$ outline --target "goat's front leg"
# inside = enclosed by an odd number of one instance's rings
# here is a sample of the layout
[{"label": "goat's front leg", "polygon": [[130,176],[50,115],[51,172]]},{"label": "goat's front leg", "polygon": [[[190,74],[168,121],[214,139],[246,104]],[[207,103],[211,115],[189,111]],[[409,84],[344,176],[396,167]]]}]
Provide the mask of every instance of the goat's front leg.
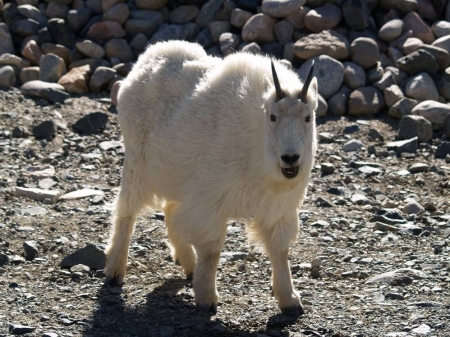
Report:
[{"label": "goat's front leg", "polygon": [[216,276],[217,268],[226,233],[226,231],[221,228],[217,228],[216,238],[214,240],[207,242],[194,244],[197,254],[197,263],[194,270],[193,285],[196,306],[201,311],[207,313],[212,312],[214,315],[217,311],[217,305],[219,300],[219,296],[216,287]]},{"label": "goat's front leg", "polygon": [[283,313],[292,316],[298,316],[304,312],[299,295],[294,289],[291,276],[288,259],[288,252],[290,243],[295,240],[298,232],[298,219],[278,223],[269,229],[263,227],[262,232],[266,251],[270,258],[272,269],[272,282],[274,295],[278,302],[279,307]]}]

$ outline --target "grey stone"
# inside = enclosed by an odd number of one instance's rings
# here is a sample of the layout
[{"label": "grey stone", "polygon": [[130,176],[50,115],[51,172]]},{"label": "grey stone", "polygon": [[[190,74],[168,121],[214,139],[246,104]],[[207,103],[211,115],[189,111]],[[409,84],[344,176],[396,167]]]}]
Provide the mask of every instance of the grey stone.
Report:
[{"label": "grey stone", "polygon": [[116,73],[117,72],[113,69],[109,68],[100,66],[94,72],[89,82],[89,87],[92,92],[97,93],[105,90],[107,86],[109,81],[113,78]]},{"label": "grey stone", "polygon": [[271,17],[278,18],[284,17],[288,15],[305,4],[306,0],[262,0],[262,9],[263,13],[270,15]]},{"label": "grey stone", "polygon": [[247,52],[255,54],[260,54],[261,52],[261,48],[257,43],[253,42],[251,43],[249,43],[243,46],[242,46],[241,50],[245,52]]},{"label": "grey stone", "polygon": [[5,53],[13,54],[15,53],[12,38],[10,34],[8,26],[4,23],[0,21],[0,55],[1,55]]},{"label": "grey stone", "polygon": [[6,264],[10,261],[9,257],[5,254],[4,253],[0,253],[0,267]]},{"label": "grey stone", "polygon": [[46,54],[41,57],[39,66],[40,66],[39,80],[46,82],[57,82],[66,72],[66,68],[64,60],[56,55],[52,54]]},{"label": "grey stone", "polygon": [[414,52],[404,57],[400,58],[397,62],[398,67],[410,75],[414,75],[424,71],[431,72],[437,72],[439,68],[439,65],[434,56],[430,52],[421,49]]},{"label": "grey stone", "polygon": [[107,58],[111,61],[114,57],[115,58],[119,59],[121,63],[125,63],[129,62],[133,60],[133,56],[132,51],[130,47],[125,39],[112,39],[105,44],[105,49]]},{"label": "grey stone", "polygon": [[242,30],[242,40],[249,42],[266,43],[271,42],[276,40],[276,37],[273,31],[273,28],[276,22],[276,20],[268,15],[266,14],[260,13],[251,17],[245,24]]},{"label": "grey stone", "polygon": [[0,55],[0,66],[5,65],[9,65],[21,69],[25,67],[29,67],[30,66],[30,62],[29,61],[25,59],[12,54],[5,53],[5,54]]},{"label": "grey stone", "polygon": [[27,334],[33,332],[36,328],[36,327],[20,325],[21,324],[9,324],[9,333],[13,335],[20,335]]},{"label": "grey stone", "polygon": [[152,37],[149,42],[151,44],[162,41],[175,40],[185,40],[189,33],[185,26],[181,25],[177,25],[161,24],[155,34]]},{"label": "grey stone", "polygon": [[400,0],[402,1],[394,0],[380,0],[380,5],[387,10],[394,9],[402,13],[406,13],[417,10],[418,8],[418,1],[416,0]]},{"label": "grey stone", "polygon": [[417,152],[418,144],[418,137],[413,137],[413,138],[401,141],[397,141],[388,143],[387,145],[387,149],[396,151],[397,155],[401,155],[403,153],[415,153]]},{"label": "grey stone", "polygon": [[177,24],[181,24],[189,22],[195,19],[199,13],[199,10],[197,6],[187,5],[183,5],[176,8],[168,14],[171,22]]},{"label": "grey stone", "polygon": [[87,57],[97,59],[102,59],[105,55],[105,49],[101,46],[100,45],[89,40],[86,40],[76,43],[76,49],[82,54]]},{"label": "grey stone", "polygon": [[405,92],[408,97],[422,101],[427,100],[433,100],[437,101],[439,96],[437,89],[431,77],[427,73],[423,72],[411,78],[407,83],[405,88]]},{"label": "grey stone", "polygon": [[403,92],[399,86],[395,84],[394,84],[390,86],[386,88],[385,88],[383,92],[385,101],[387,107],[390,108],[393,106],[399,101],[404,98]]},{"label": "grey stone", "polygon": [[425,118],[430,121],[432,126],[433,130],[439,130],[443,129],[445,120],[450,114],[450,105],[441,103],[431,100],[427,100],[420,103],[412,109],[411,114],[421,116]]},{"label": "grey stone", "polygon": [[61,265],[62,268],[70,268],[73,266],[80,264],[86,265],[90,268],[95,270],[104,268],[106,263],[106,255],[104,252],[105,248],[103,245],[90,243],[83,248],[79,249],[71,254],[67,256],[62,260]]},{"label": "grey stone", "polygon": [[224,56],[228,55],[229,53],[234,51],[236,50],[239,43],[239,36],[235,34],[227,32],[220,35],[219,40],[220,48]]},{"label": "grey stone", "polygon": [[349,27],[356,30],[361,30],[367,28],[369,25],[370,14],[370,10],[368,6],[367,1],[363,0],[346,0],[342,7],[342,13],[346,24]]},{"label": "grey stone", "polygon": [[328,105],[325,99],[319,94],[318,95],[318,104],[315,114],[316,112],[316,117],[325,117],[328,110]]},{"label": "grey stone", "polygon": [[410,115],[412,110],[419,102],[419,101],[407,98],[403,98],[396,103],[390,108],[388,114],[392,117],[399,119],[401,119],[403,116]]},{"label": "grey stone", "polygon": [[396,84],[395,78],[393,76],[391,72],[384,72],[384,73],[380,79],[372,85],[381,91],[384,91],[384,89]]},{"label": "grey stone", "polygon": [[[214,16],[214,20],[223,21],[230,21],[232,11],[236,8],[236,4],[231,0],[224,0],[218,11],[216,12]],[[189,3],[193,6],[195,4]]]},{"label": "grey stone", "polygon": [[348,109],[348,105],[349,97],[343,93],[339,92],[338,92],[329,99],[328,104],[329,109],[332,114],[337,116],[341,116],[347,113]]},{"label": "grey stone", "polygon": [[425,211],[425,208],[416,201],[410,201],[404,206],[403,211],[406,214],[415,214],[420,213]]},{"label": "grey stone", "polygon": [[430,168],[431,167],[427,164],[423,163],[416,163],[412,165],[408,168],[408,171],[411,173],[415,173],[428,172]]},{"label": "grey stone", "polygon": [[129,45],[133,52],[134,51],[140,52],[144,51],[146,46],[148,42],[148,38],[143,33],[139,33],[130,41]]},{"label": "grey stone", "polygon": [[23,19],[21,20],[13,21],[12,25],[10,27],[11,31],[16,34],[22,37],[26,37],[32,35],[37,34],[37,33],[41,27],[41,25],[36,21],[32,19]]},{"label": "grey stone", "polygon": [[284,20],[277,22],[274,26],[274,32],[276,37],[278,41],[281,45],[284,45],[292,40],[293,30],[294,32],[294,26],[289,22],[285,20]]},{"label": "grey stone", "polygon": [[427,142],[432,139],[433,134],[432,125],[427,119],[421,116],[407,115],[402,118],[399,125],[399,136],[404,139],[408,139],[416,137],[418,138],[419,142]]},{"label": "grey stone", "polygon": [[377,81],[378,81],[383,77],[384,73],[383,67],[382,67],[380,62],[377,62],[373,67],[367,70],[366,74],[367,84],[372,84]]},{"label": "grey stone", "polygon": [[314,61],[314,74],[317,78],[318,82],[318,90],[320,94],[323,98],[328,99],[334,95],[338,91],[341,86],[343,82],[344,76],[344,67],[342,63],[326,55],[321,55],[307,61],[302,65],[298,71],[298,73],[301,79],[305,79],[313,61]]},{"label": "grey stone", "polygon": [[125,24],[129,17],[130,13],[129,7],[124,3],[118,3],[113,6],[103,13],[103,17],[102,20],[105,21],[113,21],[117,22],[121,25],[123,26]]},{"label": "grey stone", "polygon": [[435,152],[435,157],[437,158],[441,158],[443,159],[450,154],[450,141],[444,141],[440,144],[439,144]]},{"label": "grey stone", "polygon": [[444,20],[440,20],[433,23],[432,28],[431,26],[432,31],[436,37],[436,38],[440,38],[444,36],[450,35],[450,22]]},{"label": "grey stone", "polygon": [[385,104],[383,96],[381,92],[377,89],[373,87],[360,87],[351,93],[349,103],[349,115],[357,116],[364,115],[373,115],[378,113]]},{"label": "grey stone", "polygon": [[322,163],[321,166],[321,170],[322,174],[333,174],[335,171],[335,166],[331,163]]},{"label": "grey stone", "polygon": [[48,3],[45,13],[48,18],[57,18],[66,19],[69,11],[70,9],[68,6],[63,4],[56,1],[52,1]]},{"label": "grey stone", "polygon": [[39,9],[34,6],[27,4],[19,6],[18,5],[17,9],[22,15],[30,19],[32,19],[36,21],[41,25],[46,25],[48,20],[47,20],[46,16],[42,14],[39,10]]},{"label": "grey stone", "polygon": [[73,30],[76,33],[80,32],[83,27],[88,23],[92,16],[92,11],[88,8],[82,7],[84,8],[79,8],[70,10],[67,17],[67,23]]},{"label": "grey stone", "polygon": [[342,146],[343,151],[348,152],[358,151],[360,149],[364,146],[362,142],[358,140],[355,139],[351,140]]},{"label": "grey stone", "polygon": [[446,35],[434,41],[431,45],[434,46],[441,48],[447,51],[448,52],[450,52],[450,35]]},{"label": "grey stone", "polygon": [[385,23],[380,29],[378,35],[378,36],[381,40],[389,42],[394,40],[400,36],[402,32],[403,26],[403,21],[399,19],[395,19]]},{"label": "grey stone", "polygon": [[403,217],[398,209],[388,208],[384,208],[377,211],[374,215],[374,217],[369,221],[374,222],[380,221],[379,222],[391,225],[396,225],[403,224],[407,222],[405,218]]},{"label": "grey stone", "polygon": [[294,27],[294,29],[299,30],[303,28],[304,28],[304,20],[305,16],[308,12],[310,10],[307,6],[303,6],[293,11],[283,19],[291,23]]},{"label": "grey stone", "polygon": [[411,284],[414,279],[418,280],[427,278],[427,274],[420,270],[416,270],[408,268],[398,269],[393,271],[380,274],[370,278],[365,282],[366,284],[379,283],[384,283],[388,284],[392,286],[401,286]]},{"label": "grey stone", "polygon": [[196,18],[196,24],[201,28],[205,28],[214,18],[214,16],[219,9],[223,2],[223,0],[209,0],[202,6],[200,11]]},{"label": "grey stone", "polygon": [[418,13],[414,12],[410,12],[403,18],[404,26],[405,31],[411,30],[413,32],[412,36],[419,39],[425,43],[430,44],[435,40],[435,38],[430,28],[422,19]]},{"label": "grey stone", "polygon": [[310,34],[300,39],[295,43],[294,47],[295,55],[301,59],[309,59],[318,55],[327,55],[338,60],[346,59],[349,57],[350,49],[349,43],[346,37],[332,30],[324,31],[317,34]]},{"label": "grey stone", "polygon": [[125,31],[133,35],[141,34],[145,34],[146,36],[150,38],[158,29],[158,25],[157,21],[153,20],[139,19],[128,19],[125,25]]},{"label": "grey stone", "polygon": [[366,82],[366,74],[363,68],[356,64],[357,63],[349,62],[345,62],[343,63],[344,67],[344,82],[348,87],[352,89],[356,89],[360,87],[365,86]]},{"label": "grey stone", "polygon": [[[423,45],[418,48],[418,51],[423,50],[430,53],[435,59],[439,66],[439,70],[443,70],[447,68],[450,64],[450,56],[449,52],[444,49],[434,46],[427,45]],[[434,68],[429,68],[432,69]]]},{"label": "grey stone", "polygon": [[379,58],[379,52],[377,43],[373,39],[363,37],[355,39],[351,44],[350,47],[350,53],[352,61],[359,65],[365,69],[367,69],[373,66],[378,62]]},{"label": "grey stone", "polygon": [[246,11],[239,8],[237,8],[232,11],[231,16],[230,22],[232,26],[239,28],[242,28],[245,24],[253,15],[251,12]]},{"label": "grey stone", "polygon": [[47,24],[47,28],[54,41],[58,44],[62,45],[70,49],[74,48],[75,40],[75,35],[71,27],[67,24],[66,24],[64,20],[59,18],[55,18],[49,20]]},{"label": "grey stone", "polygon": [[97,133],[101,133],[105,128],[107,124],[108,120],[108,115],[102,112],[94,112],[88,114],[84,116],[76,122],[73,126],[73,130],[84,135],[89,135]]},{"label": "grey stone", "polygon": [[13,87],[16,83],[16,78],[14,70],[15,69],[11,66],[7,65],[5,66],[0,66],[0,87]]},{"label": "grey stone", "polygon": [[47,120],[35,126],[32,130],[34,137],[38,138],[43,139],[51,138],[56,135],[57,131],[57,127],[56,123],[52,120]]},{"label": "grey stone", "polygon": [[226,32],[229,32],[231,27],[229,22],[225,21],[211,21],[208,26],[210,30],[211,36],[215,42],[217,42],[222,34]]},{"label": "grey stone", "polygon": [[313,32],[318,33],[324,30],[332,29],[338,25],[341,20],[342,14],[341,10],[338,6],[328,3],[323,6],[315,8],[311,10],[305,15],[304,19],[304,23],[306,28]]},{"label": "grey stone", "polygon": [[399,43],[398,46],[398,48],[402,51],[404,55],[407,55],[415,51],[420,47],[424,45],[423,41],[420,40],[420,39],[413,37],[409,37],[411,38],[407,38],[403,43]]},{"label": "grey stone", "polygon": [[38,80],[30,81],[22,85],[21,90],[23,94],[35,97],[43,98],[50,101],[63,103],[65,99],[69,98],[68,94],[64,92],[64,87],[58,84],[54,83],[45,82]]},{"label": "grey stone", "polygon": [[35,241],[24,241],[23,246],[25,258],[26,260],[31,261],[38,257],[38,249]]},{"label": "grey stone", "polygon": [[167,0],[136,0],[136,2],[135,3],[137,8],[148,10],[158,10],[164,7],[167,2]]},{"label": "grey stone", "polygon": [[205,28],[197,35],[194,41],[198,43],[205,48],[208,48],[214,45],[214,41],[210,33],[210,32],[209,28]]}]

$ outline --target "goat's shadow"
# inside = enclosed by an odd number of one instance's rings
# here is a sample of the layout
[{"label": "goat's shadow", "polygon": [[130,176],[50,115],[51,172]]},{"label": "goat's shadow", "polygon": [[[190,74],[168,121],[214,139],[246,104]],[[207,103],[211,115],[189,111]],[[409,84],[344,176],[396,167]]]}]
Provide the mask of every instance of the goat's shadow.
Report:
[{"label": "goat's shadow", "polygon": [[[253,333],[241,329],[237,326],[227,326],[226,323],[198,311],[195,307],[192,296],[182,290],[192,289],[192,281],[178,278],[173,278],[166,281],[145,296],[135,293],[127,294],[122,287],[105,285],[98,290],[96,298],[97,302],[91,318],[89,319],[83,332],[83,337],[122,337],[131,336],[135,337],[146,336],[193,336],[197,337],[206,336],[255,336],[259,333],[264,333],[264,330]],[[299,322],[298,320],[281,314],[276,314],[269,318],[266,329],[273,331],[278,331],[277,336],[287,335],[283,328]],[[130,303],[125,303],[129,295]]]}]

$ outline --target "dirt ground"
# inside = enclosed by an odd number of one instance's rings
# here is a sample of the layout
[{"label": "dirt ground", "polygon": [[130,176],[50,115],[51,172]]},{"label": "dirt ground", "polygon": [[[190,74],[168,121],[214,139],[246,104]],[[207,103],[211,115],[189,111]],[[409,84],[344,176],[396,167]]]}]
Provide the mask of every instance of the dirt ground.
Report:
[{"label": "dirt ground", "polygon": [[[450,163],[434,157],[434,152],[440,141],[440,134],[429,144],[420,144],[416,153],[397,156],[387,149],[387,143],[396,140],[398,122],[385,115],[360,119],[337,117],[318,120],[319,148],[307,198],[300,214],[300,235],[290,251],[290,263],[295,287],[300,292],[306,313],[296,320],[280,313],[271,292],[270,280],[271,270],[268,258],[247,241],[244,223],[230,221],[217,277],[218,290],[221,296],[217,315],[207,316],[197,311],[194,305],[191,280],[186,280],[181,268],[171,260],[162,213],[155,211],[139,216],[131,246],[126,280],[122,287],[103,285],[103,270],[60,268],[63,258],[90,243],[105,244],[109,234],[111,205],[119,189],[124,150],[119,143],[105,150],[98,145],[106,141],[121,141],[116,112],[106,96],[73,97],[64,104],[49,104],[44,100],[26,98],[16,89],[0,91],[0,336],[22,333],[18,325],[29,327],[28,336],[283,336],[450,336],[450,177]],[[14,195],[16,187],[48,187],[62,194],[86,188],[104,191],[104,198],[94,196],[52,204]],[[81,117],[94,112],[107,113],[108,121],[103,131],[85,136],[74,131],[73,126]],[[55,120],[58,128],[54,139],[40,140],[31,135],[24,138],[13,138],[13,128],[31,129],[45,120]],[[56,172],[44,181],[25,174],[31,166],[51,165]],[[39,255],[31,261],[24,260],[24,241],[34,241]],[[364,147],[356,152],[345,152],[342,145],[353,139],[361,141]],[[410,215],[407,205],[414,199],[426,210]],[[417,174],[407,170],[412,164],[425,163]],[[389,220],[381,215],[384,209],[397,209]],[[376,129],[384,140],[373,139]],[[320,264],[320,268],[311,268],[312,261]],[[389,277],[376,277],[387,272]]]}]

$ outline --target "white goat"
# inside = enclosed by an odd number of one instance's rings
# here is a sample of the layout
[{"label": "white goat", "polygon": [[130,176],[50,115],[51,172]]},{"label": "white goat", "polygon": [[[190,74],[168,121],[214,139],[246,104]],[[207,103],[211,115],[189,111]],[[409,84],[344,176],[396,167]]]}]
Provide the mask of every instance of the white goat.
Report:
[{"label": "white goat", "polygon": [[217,266],[226,234],[226,221],[230,218],[248,220],[250,237],[265,248],[271,261],[273,272],[273,291],[282,312],[295,316],[303,312],[299,296],[293,287],[288,262],[288,248],[298,234],[298,209],[304,200],[316,149],[315,112],[317,105],[317,81],[310,70],[304,86],[295,72],[276,61],[277,74],[268,57],[242,53],[229,54],[224,60],[208,56],[200,45],[179,41],[171,41],[154,44],[142,54],[128,76],[121,85],[118,97],[118,116],[126,148],[121,190],[117,200],[114,230],[107,251],[106,282],[122,283],[125,274],[130,241],[137,214],[146,206],[163,209],[174,260],[178,260],[188,277],[192,272],[196,306],[201,310],[215,312],[219,297],[215,286]]}]

